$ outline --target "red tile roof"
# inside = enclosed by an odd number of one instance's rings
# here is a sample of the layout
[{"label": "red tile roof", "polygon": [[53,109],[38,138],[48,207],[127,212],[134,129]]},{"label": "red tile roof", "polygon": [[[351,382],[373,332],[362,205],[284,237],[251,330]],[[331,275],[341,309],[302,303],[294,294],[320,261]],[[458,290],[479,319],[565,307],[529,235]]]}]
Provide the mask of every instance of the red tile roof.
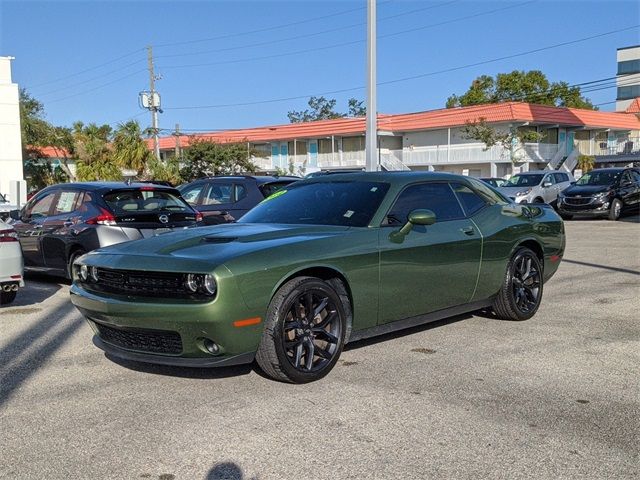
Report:
[{"label": "red tile roof", "polygon": [[635,114],[640,113],[640,97],[636,97],[632,102],[627,108],[624,113],[628,113]]},{"label": "red tile roof", "polygon": [[44,158],[61,158],[68,157],[71,155],[65,150],[67,149],[57,147],[49,146],[44,147],[30,146],[29,148],[33,150],[37,150]]},{"label": "red tile roof", "polygon": [[[507,102],[503,103],[453,108],[405,114],[378,114],[378,130],[398,132],[435,129],[462,126],[468,121],[476,121],[483,117],[489,123],[507,122],[531,122],[537,124],[556,124],[592,128],[610,128],[626,130],[640,130],[640,119],[628,112],[609,112],[531,104],[520,102]],[[249,141],[254,142],[283,141],[296,139],[329,137],[333,135],[347,135],[362,134],[365,130],[365,117],[359,117],[267,126],[254,128],[230,130],[221,132],[201,133],[189,136],[185,135],[180,137],[181,147],[187,146],[193,138],[208,139],[222,143]],[[175,136],[159,138],[161,150],[175,148]],[[148,140],[149,148],[153,146],[153,140]]]}]

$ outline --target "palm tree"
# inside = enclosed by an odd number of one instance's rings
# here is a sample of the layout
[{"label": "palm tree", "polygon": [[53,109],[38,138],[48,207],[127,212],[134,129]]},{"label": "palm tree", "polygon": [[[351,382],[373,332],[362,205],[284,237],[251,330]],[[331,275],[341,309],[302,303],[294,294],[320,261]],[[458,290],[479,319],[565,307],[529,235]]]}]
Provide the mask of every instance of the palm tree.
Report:
[{"label": "palm tree", "polygon": [[130,121],[123,124],[119,124],[115,132],[113,139],[113,160],[120,168],[135,170],[141,175],[147,168],[147,165],[153,156],[142,138],[142,132],[140,126],[137,121]]}]

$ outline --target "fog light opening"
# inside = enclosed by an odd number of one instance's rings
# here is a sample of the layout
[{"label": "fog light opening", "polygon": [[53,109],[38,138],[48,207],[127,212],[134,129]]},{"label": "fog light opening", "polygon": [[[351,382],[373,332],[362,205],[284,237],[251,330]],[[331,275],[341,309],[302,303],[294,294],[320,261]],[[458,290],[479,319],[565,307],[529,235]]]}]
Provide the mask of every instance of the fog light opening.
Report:
[{"label": "fog light opening", "polygon": [[217,355],[220,351],[220,347],[213,341],[209,339],[205,338],[204,340],[203,338],[203,344],[207,351],[213,355]]}]

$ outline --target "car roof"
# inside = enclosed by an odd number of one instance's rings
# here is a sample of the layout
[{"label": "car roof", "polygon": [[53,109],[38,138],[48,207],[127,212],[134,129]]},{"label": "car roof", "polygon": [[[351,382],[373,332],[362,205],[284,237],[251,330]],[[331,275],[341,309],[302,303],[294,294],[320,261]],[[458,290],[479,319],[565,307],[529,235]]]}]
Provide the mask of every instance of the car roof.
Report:
[{"label": "car roof", "polygon": [[108,182],[78,182],[58,184],[47,187],[39,192],[38,193],[55,188],[59,187],[81,189],[79,190],[98,191],[105,191],[127,189],[165,190],[172,191],[176,190],[175,188],[157,184],[141,183],[133,182],[129,184],[125,182],[120,182],[110,181]]},{"label": "car roof", "polygon": [[364,172],[324,175],[302,180],[298,183],[315,183],[347,181],[372,182],[382,182],[401,185],[419,181],[448,180],[456,180],[458,181],[470,178],[470,177],[450,173],[442,172],[412,171],[389,171],[387,172]]},{"label": "car roof", "polygon": [[[263,176],[259,175],[254,176],[250,175],[227,175],[223,176],[217,176],[200,178],[188,183],[189,184],[204,181],[223,181],[236,180],[234,181],[243,180],[255,180],[259,184],[278,182],[285,181],[291,182],[301,180],[301,177],[293,176],[287,176],[267,175]],[[181,185],[180,188],[186,185],[188,184]]]}]

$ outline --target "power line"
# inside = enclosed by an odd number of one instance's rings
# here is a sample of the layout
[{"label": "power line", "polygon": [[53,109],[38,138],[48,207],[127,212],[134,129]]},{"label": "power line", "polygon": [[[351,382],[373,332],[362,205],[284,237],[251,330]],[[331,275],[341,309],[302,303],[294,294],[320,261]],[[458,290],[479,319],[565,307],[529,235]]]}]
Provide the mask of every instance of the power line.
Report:
[{"label": "power line", "polygon": [[34,85],[28,86],[30,89],[57,82],[95,70],[107,65],[114,63],[120,60],[141,52],[144,49],[140,48],[126,54],[111,60],[102,63],[93,67],[88,68],[68,75]]},{"label": "power line", "polygon": [[[251,62],[268,59],[278,58],[303,54],[331,49],[341,47],[364,43],[366,40],[361,39],[357,40],[338,43],[330,45],[305,49],[277,54],[240,59],[212,62],[194,64],[161,66],[161,68],[173,69],[178,68],[188,68],[239,63]],[[530,1],[504,7],[448,20],[415,28],[378,36],[377,39],[392,37],[419,30],[423,30],[446,25],[479,17],[489,15],[502,11],[522,6],[532,3],[538,0],[530,0]],[[412,13],[415,11],[407,12]],[[400,14],[394,16],[399,16]]]},{"label": "power line", "polygon": [[145,69],[137,70],[127,75],[118,78],[114,80],[100,85],[91,89],[76,93],[63,97],[55,99],[56,100],[47,101],[48,104],[57,102],[71,98],[87,94],[102,88],[113,84],[119,82],[123,80],[131,77],[139,73],[148,71]]},{"label": "power line", "polygon": [[[551,45],[510,55],[464,65],[416,75],[400,78],[382,82],[378,82],[378,85],[387,85],[450,72],[487,64],[540,52],[543,51],[574,44],[633,29],[638,28],[640,25],[633,26],[614,30],[578,39]],[[178,107],[166,107],[165,110],[180,110],[222,108],[246,106],[281,102],[306,98],[313,96],[317,96],[349,92],[364,89],[364,86],[360,86],[310,94],[301,95],[257,101],[243,102],[228,104],[206,105],[198,105]]]},{"label": "power line", "polygon": [[[236,46],[214,49],[205,50],[196,52],[187,52],[159,55],[155,58],[166,58],[192,56],[238,50],[260,46],[264,46],[294,40],[302,39],[348,29],[361,26],[366,25],[366,21],[319,31],[315,32],[307,33],[279,39]],[[452,0],[445,2],[404,13],[394,15],[393,18],[411,13],[421,10],[426,10],[448,5],[458,2],[462,0]],[[490,12],[491,13],[512,8],[537,1],[538,0],[529,0],[529,1],[519,4],[501,8]],[[384,17],[379,20],[385,20]]]}]

